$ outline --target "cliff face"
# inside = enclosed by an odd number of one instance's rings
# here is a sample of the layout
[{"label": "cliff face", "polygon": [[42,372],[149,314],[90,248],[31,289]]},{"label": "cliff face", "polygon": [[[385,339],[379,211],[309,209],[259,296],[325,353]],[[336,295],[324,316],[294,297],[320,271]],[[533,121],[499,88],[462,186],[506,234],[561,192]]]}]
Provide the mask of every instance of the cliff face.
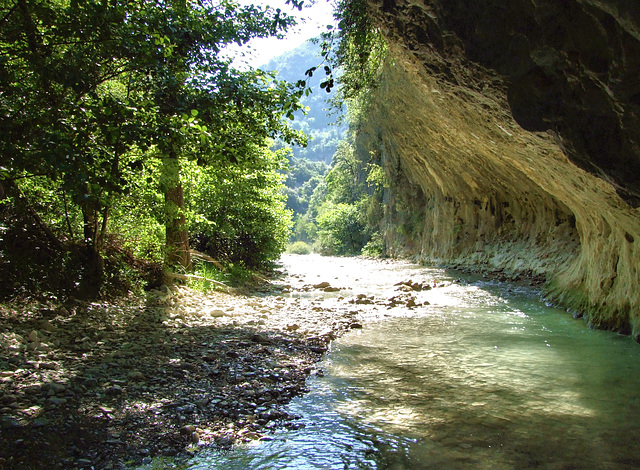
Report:
[{"label": "cliff face", "polygon": [[481,265],[547,276],[549,295],[563,305],[585,315],[593,326],[632,333],[640,339],[640,216],[637,208],[640,202],[640,12],[636,0],[515,0],[510,2],[487,0],[385,0],[369,4],[372,16],[390,42],[390,52],[357,144],[362,151],[375,151],[394,183],[387,195],[386,233],[389,249],[431,260],[467,265]]}]

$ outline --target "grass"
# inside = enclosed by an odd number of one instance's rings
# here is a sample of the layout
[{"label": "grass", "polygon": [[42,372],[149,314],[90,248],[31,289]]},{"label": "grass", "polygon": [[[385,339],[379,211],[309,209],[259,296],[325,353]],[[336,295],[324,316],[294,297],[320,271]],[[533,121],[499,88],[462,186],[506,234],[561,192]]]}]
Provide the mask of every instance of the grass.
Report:
[{"label": "grass", "polygon": [[205,294],[212,291],[220,290],[221,286],[216,283],[222,283],[229,287],[237,287],[250,284],[255,281],[257,273],[242,264],[227,264],[223,270],[211,263],[205,261],[196,264],[193,274],[198,277],[192,277],[188,282],[189,287]]}]

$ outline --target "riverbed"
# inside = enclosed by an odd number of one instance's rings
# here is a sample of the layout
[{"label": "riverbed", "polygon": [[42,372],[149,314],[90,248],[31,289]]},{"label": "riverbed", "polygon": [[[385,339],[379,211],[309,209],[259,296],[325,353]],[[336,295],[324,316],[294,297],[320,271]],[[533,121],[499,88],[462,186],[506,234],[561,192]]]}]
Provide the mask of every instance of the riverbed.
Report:
[{"label": "riverbed", "polygon": [[[539,468],[558,469],[581,468],[631,469],[640,467],[640,346],[626,336],[591,329],[565,311],[546,304],[536,289],[408,263],[312,256],[285,256],[282,261],[286,276],[280,281],[285,297],[306,299],[311,297],[324,308],[348,308],[358,324],[333,342],[320,366],[323,373],[314,374],[307,382],[310,392],[291,401],[289,413],[301,416],[296,426],[274,432],[268,439],[235,448],[232,452],[203,451],[189,464],[191,469],[306,469]],[[325,291],[298,289],[321,281],[331,285]]]}]

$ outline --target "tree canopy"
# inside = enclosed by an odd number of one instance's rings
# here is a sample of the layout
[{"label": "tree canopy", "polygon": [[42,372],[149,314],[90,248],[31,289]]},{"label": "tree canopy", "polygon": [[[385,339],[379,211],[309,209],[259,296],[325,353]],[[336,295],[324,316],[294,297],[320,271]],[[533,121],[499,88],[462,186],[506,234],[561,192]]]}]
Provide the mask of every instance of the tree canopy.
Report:
[{"label": "tree canopy", "polygon": [[[28,179],[39,178],[64,197],[68,240],[74,237],[71,203],[81,214],[80,241],[85,251],[83,279],[102,282],[101,247],[108,229],[109,213],[138,186],[131,181],[141,178],[164,194],[163,222],[166,226],[167,259],[187,267],[189,260],[170,254],[188,251],[187,225],[181,173],[187,160],[208,167],[260,165],[261,157],[255,146],[266,147],[269,138],[279,138],[289,143],[305,143],[304,135],[290,126],[289,120],[301,106],[302,86],[275,79],[275,75],[259,70],[237,71],[223,51],[230,44],[244,45],[253,38],[285,34],[296,18],[278,9],[240,4],[232,0],[198,1],[187,0],[114,2],[83,0],[0,0],[0,134],[0,182],[3,194],[17,198]],[[148,163],[156,158],[158,165]]]}]

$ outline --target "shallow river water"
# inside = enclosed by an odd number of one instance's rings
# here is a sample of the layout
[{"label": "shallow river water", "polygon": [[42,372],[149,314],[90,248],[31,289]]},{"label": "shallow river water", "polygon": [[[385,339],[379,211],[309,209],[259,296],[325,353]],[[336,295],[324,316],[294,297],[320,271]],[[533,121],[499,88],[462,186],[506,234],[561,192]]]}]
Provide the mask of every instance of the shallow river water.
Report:
[{"label": "shallow river water", "polygon": [[[290,411],[302,416],[300,429],[276,432],[272,440],[224,454],[202,453],[189,469],[414,469],[437,468],[510,469],[533,468],[562,469],[609,469],[640,468],[640,346],[628,337],[588,329],[584,322],[546,304],[533,289],[459,276],[442,270],[413,265],[348,258],[284,256],[283,267],[297,278],[287,280],[290,284],[325,281],[347,289],[329,296],[324,302],[344,302],[338,295],[348,298],[361,293],[385,299],[397,294],[394,284],[407,280],[429,283],[435,288],[417,293],[417,301],[431,304],[414,308],[356,305],[365,326],[334,341],[321,367],[326,374],[309,379],[310,393],[291,402]],[[317,292],[290,294],[319,296]]]}]

